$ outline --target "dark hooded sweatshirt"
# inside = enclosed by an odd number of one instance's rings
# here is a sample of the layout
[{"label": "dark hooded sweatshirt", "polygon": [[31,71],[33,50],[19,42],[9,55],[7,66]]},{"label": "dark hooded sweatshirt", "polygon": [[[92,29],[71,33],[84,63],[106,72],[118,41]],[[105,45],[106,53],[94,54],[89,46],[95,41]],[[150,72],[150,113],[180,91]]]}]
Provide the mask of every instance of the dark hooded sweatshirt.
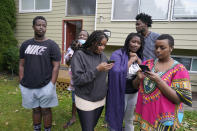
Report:
[{"label": "dark hooded sweatshirt", "polygon": [[107,57],[102,53],[103,54],[98,54],[91,52],[93,51],[85,50],[77,50],[74,54],[72,58],[71,65],[72,77],[74,85],[73,85],[75,89],[75,94],[79,97],[86,100],[94,102],[101,100],[105,97],[106,97],[107,92],[107,88],[106,81],[107,72],[102,71],[102,72],[97,70],[96,68],[100,63],[105,62],[107,61]]}]

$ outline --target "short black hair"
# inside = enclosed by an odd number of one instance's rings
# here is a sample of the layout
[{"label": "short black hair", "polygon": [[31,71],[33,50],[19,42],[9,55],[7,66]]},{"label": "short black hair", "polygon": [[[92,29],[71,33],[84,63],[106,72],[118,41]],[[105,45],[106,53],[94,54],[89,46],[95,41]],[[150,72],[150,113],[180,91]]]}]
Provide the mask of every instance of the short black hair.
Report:
[{"label": "short black hair", "polygon": [[171,35],[167,34],[163,34],[161,35],[156,39],[159,40],[163,40],[167,39],[168,41],[169,46],[173,48],[174,46],[174,39]]},{"label": "short black hair", "polygon": [[47,23],[46,19],[44,18],[46,17],[40,16],[36,16],[33,20],[33,27],[35,25],[37,20],[39,19],[43,20]]},{"label": "short black hair", "polygon": [[140,48],[136,53],[140,59],[143,59],[143,54],[144,42],[144,38],[141,34],[137,33],[132,33],[128,34],[128,35],[125,41],[124,45],[122,49],[127,52],[126,53],[129,57],[129,52],[130,52],[129,48],[129,44],[131,39],[136,36],[140,38],[141,43],[141,47]]},{"label": "short black hair", "polygon": [[136,20],[140,20],[144,23],[149,27],[153,26],[152,25],[152,17],[150,15],[143,13],[141,13],[136,16]]},{"label": "short black hair", "polygon": [[92,32],[86,41],[85,44],[82,45],[82,48],[85,49],[89,48],[89,47],[93,46],[97,43],[100,43],[103,38],[106,38],[108,42],[108,36],[104,33],[105,32],[101,30],[97,30],[93,32]]}]

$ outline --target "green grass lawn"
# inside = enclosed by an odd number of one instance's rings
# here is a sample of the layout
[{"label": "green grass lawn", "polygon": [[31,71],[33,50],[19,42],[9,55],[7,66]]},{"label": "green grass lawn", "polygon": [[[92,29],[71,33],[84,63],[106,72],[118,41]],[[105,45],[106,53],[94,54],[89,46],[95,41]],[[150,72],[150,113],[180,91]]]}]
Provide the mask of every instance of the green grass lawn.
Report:
[{"label": "green grass lawn", "polygon": [[[0,131],[29,131],[33,130],[32,127],[32,117],[31,119],[32,114],[31,110],[25,109],[22,107],[21,103],[22,101],[20,91],[18,87],[18,81],[16,76],[12,80],[10,76],[4,75],[0,75]],[[81,130],[79,120],[73,125],[69,128],[68,129],[64,129],[62,128],[64,123],[68,121],[71,117],[71,94],[67,91],[58,91],[59,106],[53,108],[53,126],[52,130],[55,131],[79,131]],[[193,130],[193,131],[197,130],[197,111],[190,112],[185,110],[185,114],[184,119],[182,126],[183,125],[179,131],[186,131]],[[98,124],[97,123],[96,131],[106,131],[108,130],[103,127],[102,127],[104,119],[104,112],[103,112]],[[138,131],[138,128],[136,128],[136,131]]]}]

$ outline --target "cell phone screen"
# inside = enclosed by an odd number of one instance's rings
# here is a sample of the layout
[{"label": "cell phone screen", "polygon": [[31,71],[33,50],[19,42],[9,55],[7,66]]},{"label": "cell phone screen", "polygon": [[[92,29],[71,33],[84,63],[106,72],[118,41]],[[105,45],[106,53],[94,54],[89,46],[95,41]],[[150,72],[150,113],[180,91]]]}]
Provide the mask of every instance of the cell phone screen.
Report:
[{"label": "cell phone screen", "polygon": [[113,63],[115,63],[115,61],[113,60],[108,60],[107,62],[108,64]]},{"label": "cell phone screen", "polygon": [[142,72],[149,71],[150,71],[149,67],[145,65],[139,65],[142,71]]}]

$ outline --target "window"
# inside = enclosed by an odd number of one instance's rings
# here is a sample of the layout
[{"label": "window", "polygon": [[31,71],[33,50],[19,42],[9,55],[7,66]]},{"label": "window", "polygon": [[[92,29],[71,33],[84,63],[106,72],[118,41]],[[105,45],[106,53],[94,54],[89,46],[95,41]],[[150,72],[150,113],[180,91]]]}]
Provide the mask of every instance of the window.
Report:
[{"label": "window", "polygon": [[189,57],[181,56],[172,56],[172,58],[176,60],[185,66],[188,71],[197,73],[197,57],[191,57],[187,56]]},{"label": "window", "polygon": [[135,5],[138,5],[138,0],[114,0],[115,4],[114,2],[114,8],[113,19],[129,20],[135,19],[135,17],[138,13],[138,6]]},{"label": "window", "polygon": [[19,11],[20,13],[33,12],[47,12],[52,10],[52,0],[19,0]]},{"label": "window", "polygon": [[192,68],[191,66],[192,70],[193,71],[197,71],[197,59],[193,59],[192,64]]},{"label": "window", "polygon": [[174,5],[172,19],[175,20],[193,19],[197,19],[197,1],[195,0],[174,0]]},{"label": "window", "polygon": [[189,72],[191,65],[191,60],[193,59],[189,58],[185,58],[177,57],[173,57],[173,58],[184,65]]},{"label": "window", "polygon": [[65,13],[69,16],[84,15],[95,15],[96,4],[96,0],[67,0],[67,5],[66,3],[67,7],[66,6],[67,13]]},{"label": "window", "polygon": [[152,18],[152,19],[163,20],[167,20],[168,18],[169,2],[171,1],[167,0],[158,0],[160,1],[156,0],[141,0],[140,5],[140,12],[146,12],[147,14],[151,14]]},{"label": "window", "polygon": [[162,21],[180,21],[197,20],[197,0],[113,0],[112,19],[112,20],[117,21],[130,21],[135,20],[135,16],[138,14],[143,12],[151,15],[153,20]]}]

